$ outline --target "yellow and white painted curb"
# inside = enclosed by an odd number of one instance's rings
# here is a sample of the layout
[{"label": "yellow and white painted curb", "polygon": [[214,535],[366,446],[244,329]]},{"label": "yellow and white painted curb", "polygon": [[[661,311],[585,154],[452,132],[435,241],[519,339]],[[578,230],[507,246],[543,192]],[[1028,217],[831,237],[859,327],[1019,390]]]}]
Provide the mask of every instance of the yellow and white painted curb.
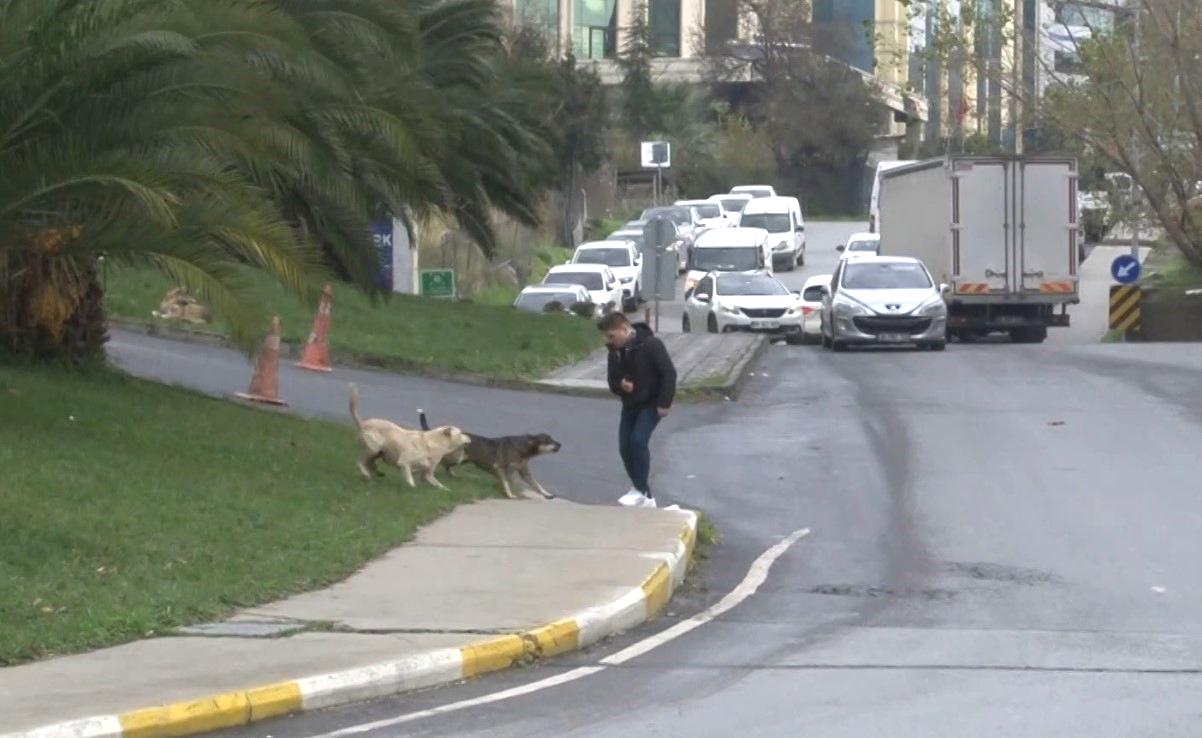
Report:
[{"label": "yellow and white painted curb", "polygon": [[299,712],[327,708],[464,680],[521,663],[584,648],[653,619],[663,609],[677,587],[684,581],[696,539],[698,515],[689,511],[674,552],[650,555],[660,560],[642,584],[611,601],[527,631],[504,635],[456,648],[437,649],[398,660],[343,671],[314,676],[113,715],[96,716],[4,735],[0,738],[170,738],[199,734]]}]

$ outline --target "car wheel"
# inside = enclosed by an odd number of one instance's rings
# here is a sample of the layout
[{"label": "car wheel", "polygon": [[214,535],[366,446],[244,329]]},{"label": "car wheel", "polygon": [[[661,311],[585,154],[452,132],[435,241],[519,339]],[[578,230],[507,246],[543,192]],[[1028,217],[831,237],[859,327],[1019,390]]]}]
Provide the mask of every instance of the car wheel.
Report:
[{"label": "car wheel", "polygon": [[682,317],[682,333],[691,333],[691,323],[689,318],[687,314]]},{"label": "car wheel", "polygon": [[838,352],[844,352],[848,350],[848,345],[844,342],[831,338],[831,347],[833,351]]},{"label": "car wheel", "polygon": [[709,333],[713,333],[715,334],[720,332],[717,320],[715,316],[711,313],[708,318],[707,323],[707,329]]},{"label": "car wheel", "polygon": [[938,342],[930,345],[930,350],[938,352],[946,350],[946,341],[942,342]]},{"label": "car wheel", "polygon": [[807,338],[804,333],[800,332],[787,334],[785,336],[785,342],[789,345],[802,345],[807,343]]},{"label": "car wheel", "polygon": [[831,344],[830,340],[824,332],[820,332],[819,337],[819,342],[823,348],[830,348]]},{"label": "car wheel", "polygon": [[797,256],[796,264],[799,266],[805,266],[805,253],[803,249]]}]

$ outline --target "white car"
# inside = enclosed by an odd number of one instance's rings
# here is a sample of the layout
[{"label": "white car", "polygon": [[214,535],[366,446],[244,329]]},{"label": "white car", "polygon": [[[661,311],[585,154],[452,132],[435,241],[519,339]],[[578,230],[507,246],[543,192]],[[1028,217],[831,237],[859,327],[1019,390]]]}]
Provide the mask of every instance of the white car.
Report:
[{"label": "white car", "polygon": [[767,230],[735,227],[704,232],[698,239],[691,253],[685,286],[686,296],[704,274],[713,271],[742,271],[765,270],[771,272],[771,255]]},{"label": "white car", "polygon": [[597,314],[602,315],[619,308],[622,303],[622,287],[617,277],[608,266],[601,264],[566,264],[553,267],[549,270],[542,283],[546,285],[581,285],[589,292],[590,298],[596,307]]},{"label": "white car", "polygon": [[526,312],[540,313],[555,312],[547,307],[553,303],[558,305],[560,310],[567,311],[575,304],[583,302],[591,302],[591,295],[583,286],[574,284],[568,285],[549,285],[539,284],[525,287],[519,294],[514,303],[513,307]]},{"label": "white car", "polygon": [[717,203],[722,209],[723,213],[727,220],[729,225],[733,225],[737,222],[742,209],[754,198],[750,195],[746,194],[717,194],[712,196],[707,200]]},{"label": "white car", "polygon": [[853,256],[839,263],[823,298],[821,332],[823,345],[840,352],[852,345],[885,344],[910,344],[933,350],[942,350],[946,347],[948,310],[945,300],[946,286],[935,283],[926,267],[920,260],[909,257]]},{"label": "white car", "polygon": [[774,269],[780,268],[792,270],[799,264],[804,264],[805,244],[805,226],[800,214],[800,209],[795,198],[772,197],[753,200],[743,210],[739,219],[739,227],[761,228],[768,231]]},{"label": "white car", "polygon": [[767,185],[742,185],[733,187],[730,191],[731,194],[747,194],[755,198],[776,197],[777,194],[773,186]]},{"label": "white car", "polygon": [[694,329],[717,333],[740,331],[762,333],[797,344],[802,342],[804,313],[800,296],[792,292],[772,275],[761,271],[746,272],[710,272],[702,276],[686,301],[685,313],[682,319],[682,331],[687,333]]},{"label": "white car", "polygon": [[693,209],[699,218],[699,224],[702,229],[707,229],[728,227],[731,223],[726,217],[721,204],[708,200],[679,200],[674,203],[676,206],[689,207]]},{"label": "white car", "polygon": [[809,277],[805,282],[801,294],[801,302],[804,319],[803,327],[804,343],[818,343],[821,339],[822,332],[821,323],[821,313],[823,298],[827,294],[832,277],[831,273]]},{"label": "white car", "polygon": [[613,240],[586,242],[578,246],[571,261],[572,264],[601,264],[609,267],[621,284],[622,292],[622,309],[628,312],[636,309],[641,298],[641,270],[642,260],[638,250],[631,240]]},{"label": "white car", "polygon": [[860,232],[852,234],[848,239],[847,243],[836,247],[837,251],[841,252],[841,261],[853,255],[878,255],[880,247],[880,234],[868,232]]}]

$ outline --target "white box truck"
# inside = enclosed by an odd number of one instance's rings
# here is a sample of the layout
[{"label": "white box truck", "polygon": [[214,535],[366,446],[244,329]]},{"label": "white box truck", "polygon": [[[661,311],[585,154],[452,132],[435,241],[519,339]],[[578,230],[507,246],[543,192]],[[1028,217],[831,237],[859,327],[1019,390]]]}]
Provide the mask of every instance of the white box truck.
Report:
[{"label": "white box truck", "polygon": [[1079,303],[1078,264],[1077,160],[1069,157],[1035,156],[1028,157],[954,156],[900,167],[882,173],[880,192],[880,254],[913,256],[922,260],[934,277],[947,285],[949,335],[968,340],[994,332],[1007,332],[1015,342],[1043,342],[1049,326],[1068,326],[1067,305]]}]

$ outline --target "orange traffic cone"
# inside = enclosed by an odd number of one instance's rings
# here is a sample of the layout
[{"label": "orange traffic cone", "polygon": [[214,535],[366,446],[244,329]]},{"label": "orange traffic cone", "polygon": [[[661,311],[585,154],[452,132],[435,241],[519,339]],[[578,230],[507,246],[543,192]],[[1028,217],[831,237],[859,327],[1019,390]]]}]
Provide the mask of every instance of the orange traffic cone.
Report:
[{"label": "orange traffic cone", "polygon": [[270,331],[265,339],[263,348],[258,357],[256,367],[247,393],[236,393],[237,398],[275,405],[287,405],[278,397],[279,379],[279,359],[281,328],[279,319],[276,315],[272,320]]},{"label": "orange traffic cone", "polygon": [[333,295],[331,286],[327,284],[324,288],[318,310],[301,361],[295,365],[306,370],[328,372],[332,371],[329,354],[328,337],[330,327]]}]

